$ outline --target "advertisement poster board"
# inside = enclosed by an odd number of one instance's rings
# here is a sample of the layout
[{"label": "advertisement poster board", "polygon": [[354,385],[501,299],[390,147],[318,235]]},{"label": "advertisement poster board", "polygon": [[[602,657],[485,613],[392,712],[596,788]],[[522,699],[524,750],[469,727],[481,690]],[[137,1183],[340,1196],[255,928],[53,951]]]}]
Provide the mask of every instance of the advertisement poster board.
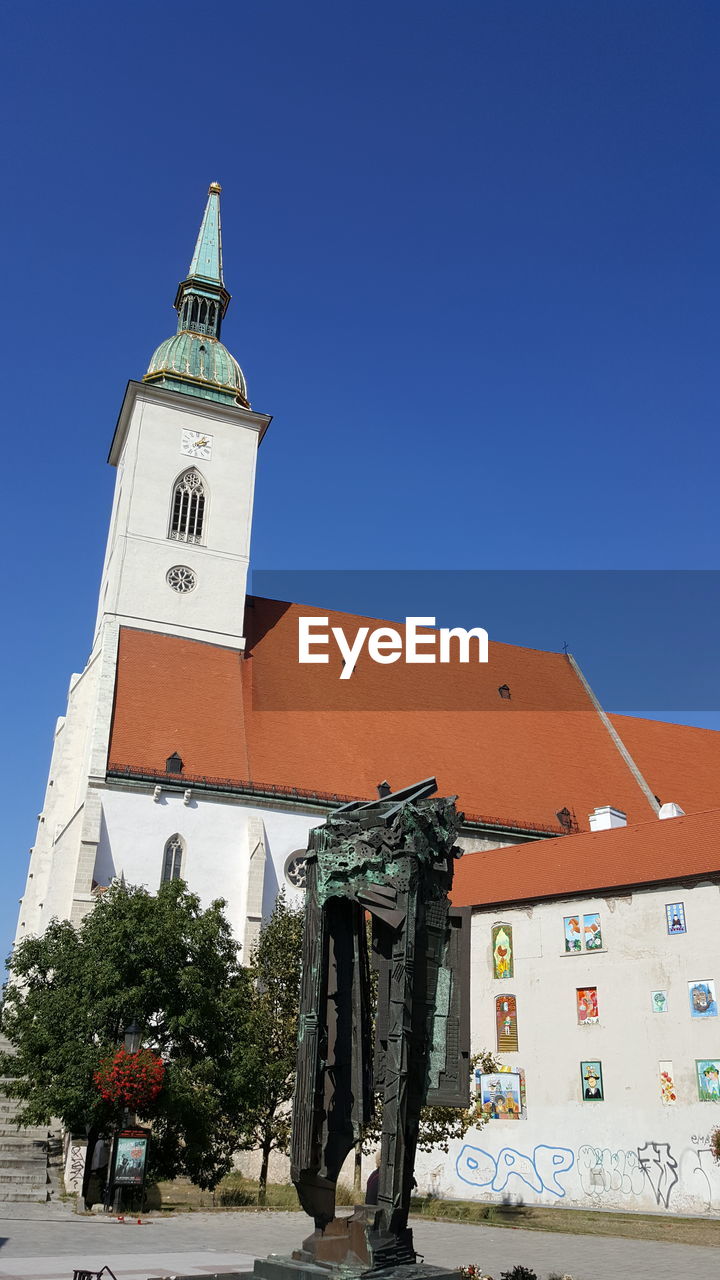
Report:
[{"label": "advertisement poster board", "polygon": [[126,1187],[141,1188],[144,1182],[149,1140],[149,1131],[139,1130],[125,1130],[118,1134],[115,1147],[112,1182],[115,1187]]}]

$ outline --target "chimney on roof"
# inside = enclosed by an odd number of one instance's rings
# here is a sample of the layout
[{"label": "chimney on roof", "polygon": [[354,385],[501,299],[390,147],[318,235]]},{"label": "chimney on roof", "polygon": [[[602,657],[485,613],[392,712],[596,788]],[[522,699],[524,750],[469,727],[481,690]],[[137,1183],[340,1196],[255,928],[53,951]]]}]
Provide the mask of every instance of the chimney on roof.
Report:
[{"label": "chimney on roof", "polygon": [[595,809],[589,816],[589,820],[590,830],[594,832],[619,827],[627,826],[627,817],[625,813],[611,806],[602,806]]},{"label": "chimney on roof", "polygon": [[679,816],[684,816],[684,811],[680,806],[673,802],[666,802],[660,808],[658,814],[658,819],[664,819],[673,818]]}]

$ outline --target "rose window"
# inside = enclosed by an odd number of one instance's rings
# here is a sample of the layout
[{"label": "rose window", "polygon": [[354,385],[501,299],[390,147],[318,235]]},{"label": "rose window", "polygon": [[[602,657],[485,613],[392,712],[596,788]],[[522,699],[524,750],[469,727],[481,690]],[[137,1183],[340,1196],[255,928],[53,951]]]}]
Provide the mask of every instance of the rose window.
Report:
[{"label": "rose window", "polygon": [[171,568],[166,575],[166,580],[171,588],[180,593],[186,593],[193,590],[196,585],[196,574],[187,566],[178,565]]},{"label": "rose window", "polygon": [[287,881],[292,887],[303,890],[306,888],[307,872],[307,852],[304,850],[297,850],[290,854],[286,860],[284,870],[284,874]]}]

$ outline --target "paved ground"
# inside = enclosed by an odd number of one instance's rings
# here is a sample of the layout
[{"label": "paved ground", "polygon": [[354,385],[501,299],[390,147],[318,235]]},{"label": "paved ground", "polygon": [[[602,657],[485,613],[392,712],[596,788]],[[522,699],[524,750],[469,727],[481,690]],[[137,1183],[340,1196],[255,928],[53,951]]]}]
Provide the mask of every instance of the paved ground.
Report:
[{"label": "paved ground", "polygon": [[[0,1280],[71,1280],[74,1268],[95,1269],[109,1264],[119,1280],[139,1280],[183,1274],[204,1275],[249,1267],[254,1257],[291,1251],[308,1231],[308,1218],[298,1213],[195,1213],[138,1222],[76,1217],[62,1206],[29,1206],[4,1204],[0,1206]],[[520,1263],[534,1269],[542,1280],[552,1271],[570,1275],[577,1280],[691,1280],[719,1280],[720,1264],[716,1250],[695,1246],[512,1230],[463,1224],[414,1221],[415,1245],[429,1263],[448,1265],[478,1264],[498,1280],[501,1272]]]}]

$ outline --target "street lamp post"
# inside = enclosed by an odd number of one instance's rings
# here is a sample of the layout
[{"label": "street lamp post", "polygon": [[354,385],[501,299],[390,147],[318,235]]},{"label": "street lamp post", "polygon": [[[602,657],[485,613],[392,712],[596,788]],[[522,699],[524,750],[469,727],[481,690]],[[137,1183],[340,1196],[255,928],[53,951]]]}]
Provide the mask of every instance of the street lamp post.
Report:
[{"label": "street lamp post", "polygon": [[[124,1047],[127,1054],[134,1054],[138,1052],[142,1044],[142,1030],[134,1019],[126,1028],[124,1034]],[[116,1133],[114,1148],[108,1167],[108,1179],[112,1178],[117,1157],[118,1136],[123,1128],[127,1128],[133,1121],[129,1108],[125,1108],[121,1124]],[[113,1208],[115,1213],[119,1213],[122,1202],[122,1185],[116,1185],[114,1189],[114,1201]],[[107,1188],[106,1202],[109,1206],[110,1197],[113,1189],[110,1183]]]}]

